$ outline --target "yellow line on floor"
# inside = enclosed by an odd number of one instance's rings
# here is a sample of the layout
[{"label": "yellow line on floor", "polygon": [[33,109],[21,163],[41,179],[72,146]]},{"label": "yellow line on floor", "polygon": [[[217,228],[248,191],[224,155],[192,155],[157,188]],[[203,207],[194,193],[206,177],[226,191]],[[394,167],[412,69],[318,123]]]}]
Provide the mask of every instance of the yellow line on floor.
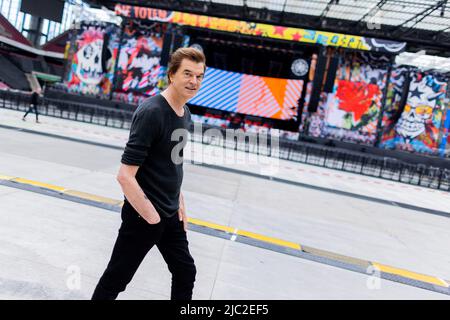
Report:
[{"label": "yellow line on floor", "polygon": [[75,196],[80,198],[94,201],[102,203],[105,203],[113,205],[118,205],[122,204],[123,201],[109,198],[95,195],[93,194],[82,192],[74,190],[67,190],[63,193],[70,195]]},{"label": "yellow line on floor", "polygon": [[295,249],[300,250],[301,250],[301,245],[299,244],[283,240],[265,236],[260,234],[255,233],[242,230],[238,230],[237,233],[239,235],[244,236],[255,239],[265,242],[272,243],[278,245]]},{"label": "yellow line on floor", "polygon": [[19,182],[19,183],[36,186],[41,187],[52,190],[61,192],[67,189],[65,188],[53,185],[40,182],[26,179],[20,178],[13,178],[15,179],[11,179],[11,181]]},{"label": "yellow line on floor", "polygon": [[210,228],[227,232],[229,233],[233,233],[235,229],[234,228],[221,225],[193,218],[188,217],[188,222],[193,224]]},{"label": "yellow line on floor", "polygon": [[397,268],[377,263],[372,263],[373,266],[382,272],[396,275],[411,279],[420,281],[433,284],[436,285],[445,287],[449,288],[449,284],[443,280],[439,278],[431,276],[421,274],[402,269]]}]

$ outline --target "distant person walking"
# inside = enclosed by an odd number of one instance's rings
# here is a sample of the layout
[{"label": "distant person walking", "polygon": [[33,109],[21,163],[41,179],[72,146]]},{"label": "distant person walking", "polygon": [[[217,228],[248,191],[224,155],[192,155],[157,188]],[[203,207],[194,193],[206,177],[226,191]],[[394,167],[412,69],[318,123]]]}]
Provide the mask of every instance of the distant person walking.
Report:
[{"label": "distant person walking", "polygon": [[37,109],[39,97],[39,93],[37,90],[33,90],[31,96],[31,100],[30,105],[28,110],[24,115],[22,119],[24,121],[26,121],[26,119],[25,119],[29,112],[30,113],[34,108],[34,111],[36,115],[36,123],[40,123],[38,119],[38,111]]}]

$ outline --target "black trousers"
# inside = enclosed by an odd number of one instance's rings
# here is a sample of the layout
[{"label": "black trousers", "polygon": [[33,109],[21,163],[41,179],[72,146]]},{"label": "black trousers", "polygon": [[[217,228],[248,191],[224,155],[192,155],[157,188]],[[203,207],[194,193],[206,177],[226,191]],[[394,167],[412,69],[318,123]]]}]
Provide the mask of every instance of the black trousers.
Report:
[{"label": "black trousers", "polygon": [[142,218],[126,200],[121,212],[122,222],[111,258],[93,293],[92,300],[114,300],[120,292],[124,291],[127,285],[131,280],[148,251],[156,244],[164,259],[172,275],[171,294],[171,300],[191,300],[196,274],[196,268],[192,257],[189,251],[186,233],[183,228],[183,222],[179,221],[178,214],[170,218],[161,218],[161,222],[155,225],[151,225]]},{"label": "black trousers", "polygon": [[36,120],[38,120],[38,115],[37,104],[31,104],[29,107],[28,111],[27,111],[23,117],[24,119],[31,111],[35,110],[34,111],[36,115]]}]

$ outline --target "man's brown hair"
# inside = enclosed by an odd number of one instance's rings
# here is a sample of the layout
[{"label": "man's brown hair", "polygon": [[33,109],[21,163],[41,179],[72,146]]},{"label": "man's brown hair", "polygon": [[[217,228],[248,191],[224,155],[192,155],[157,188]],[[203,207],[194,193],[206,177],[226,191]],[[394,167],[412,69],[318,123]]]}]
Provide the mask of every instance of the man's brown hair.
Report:
[{"label": "man's brown hair", "polygon": [[169,76],[175,74],[178,70],[181,64],[183,59],[187,59],[197,63],[204,63],[204,69],[206,69],[206,60],[205,56],[202,51],[191,47],[187,48],[182,47],[178,49],[171,54],[168,68],[168,80],[170,85],[170,78]]}]

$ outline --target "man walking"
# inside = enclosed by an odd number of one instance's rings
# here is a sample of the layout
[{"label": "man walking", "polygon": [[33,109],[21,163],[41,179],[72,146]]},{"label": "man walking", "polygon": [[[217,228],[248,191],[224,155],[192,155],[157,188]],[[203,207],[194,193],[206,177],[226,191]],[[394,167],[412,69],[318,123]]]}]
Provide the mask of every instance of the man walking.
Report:
[{"label": "man walking", "polygon": [[186,136],[180,138],[185,140],[191,119],[190,113],[185,103],[198,92],[206,67],[205,57],[201,51],[191,48],[180,48],[171,55],[168,71],[169,86],[163,92],[144,101],[137,109],[133,115],[129,138],[122,156],[120,169],[117,178],[125,197],[121,213],[122,221],[109,263],[98,283],[92,296],[92,300],[114,300],[119,293],[125,290],[149,250],[156,245],[161,253],[172,275],[171,300],[191,300],[196,274],[194,261],[189,251],[186,234],[187,228],[187,219],[181,187],[183,176],[182,147],[175,158],[174,153],[180,142],[173,138],[173,132],[182,129]]},{"label": "man walking", "polygon": [[38,103],[39,95],[38,91],[35,89],[32,91],[30,105],[28,110],[24,115],[22,119],[24,121],[26,121],[26,119],[25,119],[28,114],[29,113],[34,110],[34,111],[36,115],[36,123],[39,123],[38,116],[38,112],[37,107]]}]

